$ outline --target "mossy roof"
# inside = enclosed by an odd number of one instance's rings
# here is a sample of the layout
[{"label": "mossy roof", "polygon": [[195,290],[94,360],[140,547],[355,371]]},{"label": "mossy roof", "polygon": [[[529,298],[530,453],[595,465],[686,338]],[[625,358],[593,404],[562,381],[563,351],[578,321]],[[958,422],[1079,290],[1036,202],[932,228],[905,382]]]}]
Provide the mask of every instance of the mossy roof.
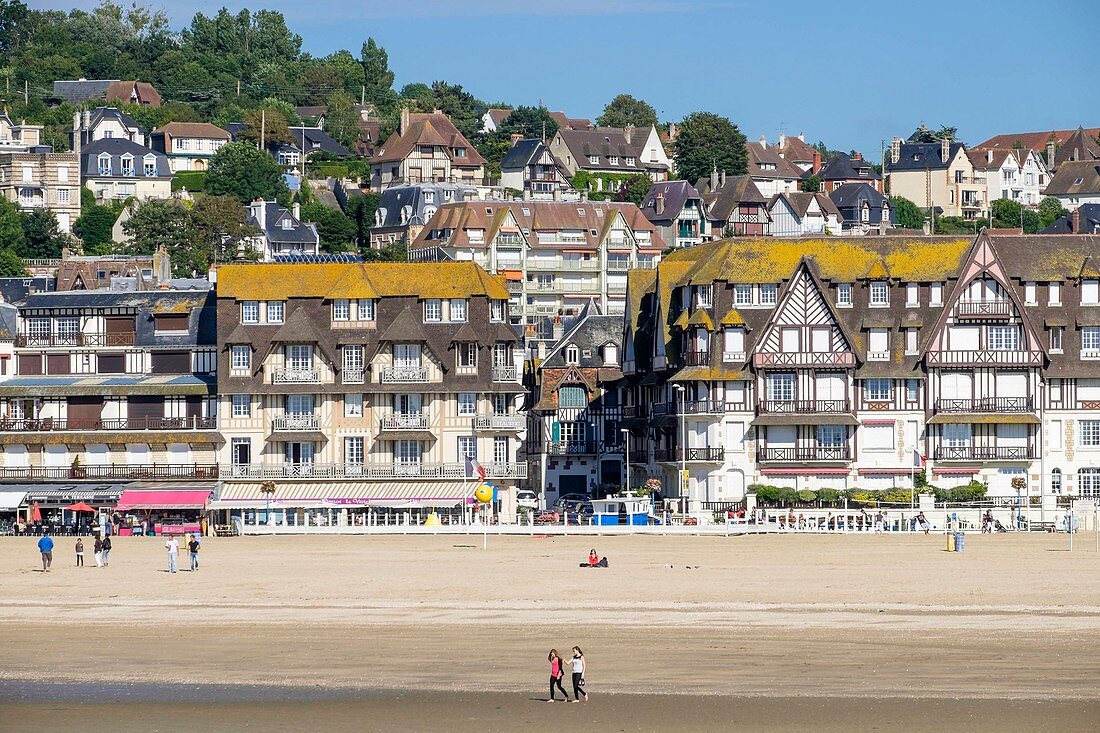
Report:
[{"label": "mossy roof", "polygon": [[697,308],[688,320],[688,325],[701,326],[710,331],[714,331],[715,329],[713,322],[705,308]]},{"label": "mossy roof", "polygon": [[732,326],[745,325],[744,319],[740,312],[736,309],[732,309],[720,320],[720,325],[725,326]]}]

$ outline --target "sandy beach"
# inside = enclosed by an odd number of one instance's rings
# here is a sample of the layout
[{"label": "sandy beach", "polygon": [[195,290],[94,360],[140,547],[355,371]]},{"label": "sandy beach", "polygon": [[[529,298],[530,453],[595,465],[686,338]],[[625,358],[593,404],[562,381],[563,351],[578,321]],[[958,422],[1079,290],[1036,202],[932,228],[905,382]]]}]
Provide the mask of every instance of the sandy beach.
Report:
[{"label": "sandy beach", "polygon": [[[0,538],[0,731],[28,714],[49,716],[49,730],[76,730],[89,713],[119,722],[113,730],[158,730],[178,706],[202,730],[312,730],[320,717],[328,730],[514,730],[522,726],[567,724],[571,730],[763,730],[942,729],[946,720],[961,730],[1094,729],[1100,694],[1100,663],[1090,651],[1100,639],[1100,559],[1091,535],[1079,535],[1072,554],[1065,535],[968,536],[966,553],[946,553],[943,536],[602,537],[594,542],[612,564],[607,570],[578,569],[593,539],[493,537],[486,553],[478,537],[278,537],[205,540],[200,571],[168,575],[160,540],[120,537],[106,569],[73,568],[72,539],[59,539],[52,573],[35,572],[39,560],[33,539]],[[580,644],[588,657],[589,704],[546,705],[546,650]]]}]

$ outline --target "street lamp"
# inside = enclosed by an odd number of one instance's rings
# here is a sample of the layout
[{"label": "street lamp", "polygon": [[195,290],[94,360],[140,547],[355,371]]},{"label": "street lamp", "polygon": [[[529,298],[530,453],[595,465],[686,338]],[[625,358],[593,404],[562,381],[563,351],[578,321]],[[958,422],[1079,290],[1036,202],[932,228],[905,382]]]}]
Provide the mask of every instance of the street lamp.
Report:
[{"label": "street lamp", "polygon": [[629,448],[630,431],[626,428],[621,428],[620,431],[624,437],[625,463],[625,479],[626,477],[625,493],[629,493],[631,487],[630,476],[630,446]]},{"label": "street lamp", "polygon": [[680,498],[684,499],[687,493],[686,468],[686,445],[687,441],[686,426],[686,392],[684,386],[679,384],[674,384],[673,388],[679,393],[681,406],[680,412],[681,416],[681,455],[680,478],[678,484],[680,491]]}]

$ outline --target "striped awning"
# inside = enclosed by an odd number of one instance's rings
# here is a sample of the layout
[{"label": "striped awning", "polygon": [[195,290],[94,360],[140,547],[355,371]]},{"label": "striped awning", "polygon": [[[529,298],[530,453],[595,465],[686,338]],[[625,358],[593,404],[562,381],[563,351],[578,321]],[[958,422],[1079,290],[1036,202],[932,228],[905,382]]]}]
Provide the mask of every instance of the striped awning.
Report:
[{"label": "striped awning", "polygon": [[21,506],[28,492],[23,491],[0,491],[0,511],[11,511]]},{"label": "striped awning", "polygon": [[[275,481],[275,494],[270,497],[273,506],[278,504],[299,506],[303,503],[322,502],[329,504],[364,504],[397,500],[422,503],[439,502],[448,504],[459,503],[470,496],[475,482],[451,481],[411,481]],[[228,503],[238,501],[250,506],[252,502],[265,502],[269,497],[260,490],[264,482],[252,481],[224,483],[217,493],[215,506],[226,509]]]}]

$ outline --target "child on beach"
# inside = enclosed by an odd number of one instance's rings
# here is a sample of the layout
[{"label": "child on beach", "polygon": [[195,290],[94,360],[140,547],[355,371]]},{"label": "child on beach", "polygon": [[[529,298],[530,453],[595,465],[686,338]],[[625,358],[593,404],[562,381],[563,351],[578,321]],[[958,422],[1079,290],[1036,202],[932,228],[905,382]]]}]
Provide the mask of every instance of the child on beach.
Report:
[{"label": "child on beach", "polygon": [[84,553],[83,540],[81,536],[77,541],[75,546],[76,554],[76,567],[83,567],[84,563],[83,558]]}]

